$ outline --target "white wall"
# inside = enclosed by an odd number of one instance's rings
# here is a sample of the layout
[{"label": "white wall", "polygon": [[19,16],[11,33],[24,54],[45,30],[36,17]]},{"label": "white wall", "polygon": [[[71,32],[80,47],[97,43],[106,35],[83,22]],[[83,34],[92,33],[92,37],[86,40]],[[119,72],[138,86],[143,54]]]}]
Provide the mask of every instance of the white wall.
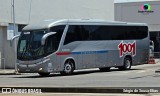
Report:
[{"label": "white wall", "polygon": [[[130,22],[145,23],[147,23],[149,26],[149,30],[152,31],[160,31],[160,6],[159,8],[160,4],[160,1],[148,1],[144,2],[136,2],[132,3],[134,2],[130,3],[116,3],[115,6],[115,20],[119,21]],[[139,9],[141,12],[141,6],[144,4],[146,3],[151,5],[151,11],[155,11],[152,13],[146,14],[138,13]]]},{"label": "white wall", "polygon": [[[15,56],[16,58],[15,53],[11,47],[10,45],[10,41],[7,40],[7,25],[3,26],[2,26],[0,22],[0,68],[2,68],[3,69],[5,65],[5,68],[14,68],[15,63],[16,61]],[[4,60],[5,58],[5,62]]]},{"label": "white wall", "polygon": [[[86,19],[94,18],[97,19],[101,19],[114,20],[114,0],[15,0],[15,9],[16,23],[25,24],[39,21],[49,19],[68,19],[68,18],[72,19],[76,18],[81,19],[79,18]],[[1,16],[0,22],[11,22],[13,21],[11,7],[11,1],[13,0],[1,0],[0,7],[0,18]]]}]

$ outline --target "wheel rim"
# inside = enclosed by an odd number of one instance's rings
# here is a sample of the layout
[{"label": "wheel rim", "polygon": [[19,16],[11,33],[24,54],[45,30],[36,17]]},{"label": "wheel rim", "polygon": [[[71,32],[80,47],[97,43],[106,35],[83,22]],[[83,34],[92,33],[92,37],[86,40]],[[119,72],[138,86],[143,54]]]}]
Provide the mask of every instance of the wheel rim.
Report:
[{"label": "wheel rim", "polygon": [[71,64],[67,63],[66,65],[65,63],[65,68],[64,69],[65,73],[70,73],[72,71],[72,67]]},{"label": "wheel rim", "polygon": [[126,69],[130,69],[131,65],[131,64],[130,60],[126,60],[125,63],[125,65]]}]

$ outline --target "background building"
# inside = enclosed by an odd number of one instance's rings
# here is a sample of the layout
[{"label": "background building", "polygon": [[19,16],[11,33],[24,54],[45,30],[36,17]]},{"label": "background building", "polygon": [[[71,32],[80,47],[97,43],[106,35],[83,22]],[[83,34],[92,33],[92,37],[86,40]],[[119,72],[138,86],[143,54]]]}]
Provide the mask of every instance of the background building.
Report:
[{"label": "background building", "polygon": [[150,39],[154,41],[155,44],[154,51],[159,52],[160,52],[160,1],[158,0],[153,0],[151,1],[132,2],[125,2],[115,3],[115,20],[120,21],[130,22],[134,22],[147,23],[149,26],[150,35]]},{"label": "background building", "polygon": [[[14,68],[14,66],[16,62],[16,55],[13,49],[15,47],[11,48],[9,40],[15,35],[13,34],[20,34],[17,32],[20,32],[25,25],[36,22],[48,19],[101,19],[114,20],[114,0],[67,0],[0,0],[0,48],[0,58],[5,58],[5,62],[6,68]],[[14,1],[15,16],[15,20],[16,26],[15,27],[16,33],[14,33],[13,28],[13,1]],[[0,67],[3,68],[4,66],[4,61],[0,59]]]}]

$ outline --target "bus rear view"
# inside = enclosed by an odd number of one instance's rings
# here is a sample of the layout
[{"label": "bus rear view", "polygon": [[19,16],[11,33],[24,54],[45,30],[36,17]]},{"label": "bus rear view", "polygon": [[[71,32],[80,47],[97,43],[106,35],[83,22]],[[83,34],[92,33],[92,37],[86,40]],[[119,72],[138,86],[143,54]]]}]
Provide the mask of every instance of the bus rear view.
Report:
[{"label": "bus rear view", "polygon": [[54,72],[59,72],[62,74],[73,74],[74,70],[83,69],[94,68],[98,68],[102,71],[108,71],[112,67],[116,67],[122,70],[126,70],[131,69],[131,65],[136,65],[148,63],[149,55],[149,41],[148,26],[143,23],[135,23],[115,22],[111,22],[103,20],[91,20],[69,19],[63,20],[48,20],[35,24],[26,26],[21,34],[18,42],[17,53],[18,64],[17,66],[19,73],[38,73],[42,76],[46,76]]}]

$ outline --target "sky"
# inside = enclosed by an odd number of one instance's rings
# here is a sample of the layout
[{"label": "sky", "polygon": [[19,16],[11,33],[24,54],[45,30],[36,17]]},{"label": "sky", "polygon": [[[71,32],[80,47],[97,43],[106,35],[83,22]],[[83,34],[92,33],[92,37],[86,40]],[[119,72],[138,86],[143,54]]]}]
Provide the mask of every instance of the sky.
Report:
[{"label": "sky", "polygon": [[122,2],[131,2],[144,1],[160,1],[160,0],[114,0],[115,3]]}]

